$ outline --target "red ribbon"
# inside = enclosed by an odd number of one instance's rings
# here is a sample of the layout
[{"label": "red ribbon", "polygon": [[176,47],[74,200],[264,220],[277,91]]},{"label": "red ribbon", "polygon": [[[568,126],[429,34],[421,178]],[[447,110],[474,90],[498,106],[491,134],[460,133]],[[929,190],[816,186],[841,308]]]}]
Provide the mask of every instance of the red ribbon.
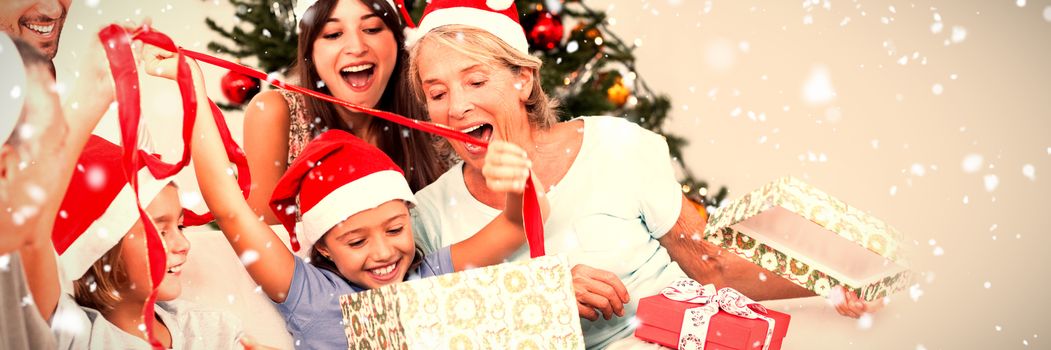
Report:
[{"label": "red ribbon", "polygon": [[[197,101],[189,67],[182,57],[188,57],[262,80],[276,87],[297,92],[368,114],[407,127],[486,148],[489,144],[442,125],[408,118],[397,114],[362,106],[278,80],[262,72],[212,56],[178,47],[169,37],[148,27],[139,28],[132,36],[123,27],[111,25],[99,32],[99,37],[104,45],[114,81],[122,136],[122,145],[137,145],[141,110],[137,68],[130,46],[133,39],[141,41],[178,54],[177,82],[181,93],[183,108],[183,155],[175,165],[166,163],[156,156],[133,147],[124,147],[122,158],[125,174],[135,192],[139,214],[146,230],[151,293],[144,306],[142,313],[148,339],[154,349],[163,349],[153,334],[154,309],[157,293],[156,287],[163,281],[166,264],[164,244],[141,204],[138,195],[138,181],[134,171],[144,163],[154,177],[163,178],[177,174],[190,162],[192,129],[196,119]],[[524,225],[532,259],[545,255],[543,225],[540,207],[531,176],[526,183],[522,206]],[[213,117],[218,129],[228,157],[237,167],[239,185],[245,198],[249,196],[251,181],[246,158],[242,149],[233,141],[223,116],[215,104],[209,100]],[[213,221],[211,213],[200,214],[184,209],[184,223],[190,227]],[[404,5],[400,9],[406,16]]]},{"label": "red ribbon", "polygon": [[[110,25],[99,32],[99,37],[104,46],[115,85],[115,96],[118,103],[118,113],[121,127],[122,157],[123,170],[136,196],[137,209],[145,230],[151,293],[143,307],[142,314],[148,341],[154,349],[163,349],[162,345],[155,338],[153,328],[157,288],[164,279],[167,263],[164,243],[146,212],[142,208],[138,190],[138,178],[136,172],[144,164],[155,178],[166,178],[176,174],[189,164],[192,131],[196,116],[198,103],[188,65],[182,58],[181,51],[178,63],[177,80],[183,103],[183,154],[176,164],[165,163],[157,156],[134,147],[138,142],[138,134],[141,111],[137,65],[131,50],[132,37],[122,26]],[[220,110],[210,100],[213,114],[228,156],[238,167],[238,181],[244,196],[248,196],[251,182],[245,155],[233,140]],[[179,52],[173,42],[164,35],[147,30],[136,33],[134,37],[174,52]],[[200,214],[184,209],[184,224],[191,226],[200,225],[214,220],[211,213]]]}]

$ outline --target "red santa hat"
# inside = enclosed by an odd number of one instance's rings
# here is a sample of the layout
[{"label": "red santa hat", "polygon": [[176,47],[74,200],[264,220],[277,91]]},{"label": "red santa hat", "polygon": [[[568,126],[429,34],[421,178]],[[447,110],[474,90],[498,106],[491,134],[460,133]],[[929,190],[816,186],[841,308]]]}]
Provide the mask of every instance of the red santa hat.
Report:
[{"label": "red santa hat", "polygon": [[[331,130],[322,134],[309,143],[289,167],[276,186],[271,198],[270,207],[289,233],[293,250],[298,252],[301,244],[310,247],[330,229],[354,214],[373,208],[392,200],[402,200],[415,204],[415,199],[401,169],[382,151],[347,132],[339,130]],[[297,198],[303,225],[299,232],[296,226]]]},{"label": "red santa hat", "polygon": [[[93,264],[117,244],[140,219],[134,191],[123,171],[121,159],[122,148],[100,137],[92,135],[82,153],[56,218],[52,235],[52,241],[59,255],[60,267],[67,279],[74,280],[83,276]],[[146,168],[137,169],[140,200],[148,205],[171,180],[156,180]]]},{"label": "red santa hat", "polygon": [[519,15],[513,0],[431,0],[425,10],[418,27],[406,36],[406,45],[410,47],[431,30],[446,25],[464,25],[478,28],[489,32],[521,52],[528,55],[528,44],[525,33],[518,19]]}]

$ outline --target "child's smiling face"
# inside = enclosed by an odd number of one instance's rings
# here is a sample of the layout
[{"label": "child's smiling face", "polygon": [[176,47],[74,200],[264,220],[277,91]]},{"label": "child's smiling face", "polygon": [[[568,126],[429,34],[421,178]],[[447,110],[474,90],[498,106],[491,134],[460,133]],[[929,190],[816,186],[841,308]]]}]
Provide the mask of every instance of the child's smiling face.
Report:
[{"label": "child's smiling face", "polygon": [[[157,286],[158,292],[157,301],[168,301],[176,299],[181,293],[181,283],[180,279],[182,266],[186,259],[191,245],[183,234],[181,225],[182,217],[182,208],[179,200],[177,188],[172,184],[167,184],[145,210],[153,221],[157,231],[164,243],[167,264],[163,281]],[[125,270],[128,274],[129,284],[120,290],[121,295],[131,295],[133,300],[145,300],[151,291],[148,287],[150,283],[149,271],[147,269],[149,258],[146,248],[145,231],[141,221],[130,230],[123,240],[121,257],[125,265]]]},{"label": "child's smiling face", "polygon": [[403,281],[415,254],[415,248],[410,216],[406,203],[400,200],[391,200],[375,208],[365,210],[351,216],[328,231],[316,246],[319,252],[334,262],[341,275],[357,285],[371,289]]}]

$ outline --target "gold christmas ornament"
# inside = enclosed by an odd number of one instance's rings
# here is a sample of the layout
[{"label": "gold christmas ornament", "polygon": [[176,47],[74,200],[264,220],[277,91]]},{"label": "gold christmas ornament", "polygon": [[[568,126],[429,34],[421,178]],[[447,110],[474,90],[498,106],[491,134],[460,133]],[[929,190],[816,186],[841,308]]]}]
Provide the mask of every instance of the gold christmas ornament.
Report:
[{"label": "gold christmas ornament", "polygon": [[623,84],[622,78],[618,77],[615,82],[607,91],[608,99],[618,107],[622,107],[627,101],[630,95],[631,95],[631,91]]}]

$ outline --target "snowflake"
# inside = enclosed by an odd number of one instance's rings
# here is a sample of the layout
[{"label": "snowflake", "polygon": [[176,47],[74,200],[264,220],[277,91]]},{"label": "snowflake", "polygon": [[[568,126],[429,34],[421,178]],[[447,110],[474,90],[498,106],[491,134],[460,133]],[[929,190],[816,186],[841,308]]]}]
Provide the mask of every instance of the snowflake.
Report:
[{"label": "snowflake", "polygon": [[911,166],[910,170],[911,174],[921,177],[925,175],[926,170],[924,166],[919,163],[915,163]]},{"label": "snowflake", "polygon": [[812,69],[808,78],[803,87],[803,96],[804,100],[812,104],[823,104],[831,101],[836,95],[827,68],[821,66],[817,66]]},{"label": "snowflake", "polygon": [[943,30],[943,26],[942,22],[933,22],[935,23],[931,24],[930,29],[933,34],[937,34],[941,32]]},{"label": "snowflake", "polygon": [[962,164],[962,168],[964,172],[969,173],[973,173],[979,170],[982,165],[984,160],[982,156],[977,154],[971,154],[964,157]]},{"label": "snowflake", "polygon": [[244,266],[248,266],[255,262],[259,260],[259,253],[254,250],[250,249],[242,253],[240,257],[241,262]]},{"label": "snowflake", "polygon": [[983,179],[984,181],[984,186],[987,191],[991,192],[997,188],[999,184],[999,180],[997,175],[993,174],[985,175]]},{"label": "snowflake", "polygon": [[963,42],[966,38],[967,32],[965,28],[961,26],[953,26],[951,35],[951,39],[953,43],[959,43]]},{"label": "snowflake", "polygon": [[910,297],[914,302],[918,302],[919,299],[924,293],[919,284],[913,284],[909,289],[909,293]]},{"label": "snowflake", "polygon": [[1048,6],[1044,8],[1043,13],[1043,17],[1045,21],[1050,22],[1051,22],[1051,6]]},{"label": "snowflake", "polygon": [[937,246],[933,248],[932,254],[935,256],[940,256],[944,255],[944,250],[941,246]]},{"label": "snowflake", "polygon": [[10,257],[8,254],[2,254],[4,255],[0,255],[0,271],[5,272],[9,271]]},{"label": "snowflake", "polygon": [[104,169],[98,166],[87,169],[86,179],[89,187],[93,190],[97,191],[102,189],[105,185],[107,181],[107,175]]},{"label": "snowflake", "polygon": [[1035,169],[1033,165],[1031,164],[1025,164],[1022,169],[1022,172],[1025,177],[1032,181],[1035,181]]},{"label": "snowflake", "polygon": [[864,330],[871,329],[873,322],[873,316],[868,313],[863,313],[859,318],[857,322],[858,328]]},{"label": "snowflake", "polygon": [[940,95],[942,94],[944,89],[941,83],[935,83],[932,87],[932,93],[936,95]]}]

